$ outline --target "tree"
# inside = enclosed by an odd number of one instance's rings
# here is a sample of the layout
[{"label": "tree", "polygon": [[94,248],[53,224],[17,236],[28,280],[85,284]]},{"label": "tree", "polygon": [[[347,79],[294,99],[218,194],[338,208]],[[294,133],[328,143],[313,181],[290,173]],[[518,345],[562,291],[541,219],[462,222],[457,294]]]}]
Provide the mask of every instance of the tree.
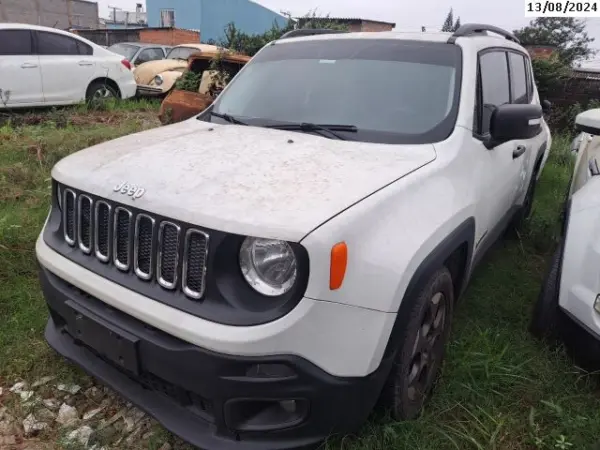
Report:
[{"label": "tree", "polygon": [[278,39],[287,32],[299,28],[308,29],[323,28],[339,30],[347,30],[346,26],[330,20],[328,16],[323,17],[317,16],[316,12],[312,11],[298,20],[294,20],[289,13],[284,13],[288,20],[285,26],[280,26],[274,21],[271,29],[261,34],[250,35],[243,32],[238,29],[233,22],[228,24],[225,28],[224,33],[224,37],[217,42],[210,42],[219,46],[251,56],[253,56],[263,47],[270,42]]},{"label": "tree", "polygon": [[589,36],[585,29],[585,21],[571,17],[552,18],[537,18],[531,21],[529,25],[519,30],[514,31],[515,36],[520,40],[522,45],[546,45],[555,47],[559,57],[564,64],[571,66],[578,61],[587,59],[597,53],[589,45],[595,40]]},{"label": "tree", "polygon": [[452,7],[447,15],[441,30],[443,32],[455,32],[460,26],[460,17],[458,17],[455,22],[454,20],[453,13]]}]

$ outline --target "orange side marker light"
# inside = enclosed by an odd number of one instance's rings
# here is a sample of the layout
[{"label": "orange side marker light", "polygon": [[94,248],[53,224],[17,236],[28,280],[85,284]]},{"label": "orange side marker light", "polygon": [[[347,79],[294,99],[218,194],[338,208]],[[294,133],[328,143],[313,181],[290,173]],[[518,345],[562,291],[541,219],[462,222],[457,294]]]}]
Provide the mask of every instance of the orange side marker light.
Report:
[{"label": "orange side marker light", "polygon": [[338,290],[342,285],[344,279],[347,266],[348,249],[345,242],[341,242],[334,245],[331,251],[330,274],[330,290]]}]

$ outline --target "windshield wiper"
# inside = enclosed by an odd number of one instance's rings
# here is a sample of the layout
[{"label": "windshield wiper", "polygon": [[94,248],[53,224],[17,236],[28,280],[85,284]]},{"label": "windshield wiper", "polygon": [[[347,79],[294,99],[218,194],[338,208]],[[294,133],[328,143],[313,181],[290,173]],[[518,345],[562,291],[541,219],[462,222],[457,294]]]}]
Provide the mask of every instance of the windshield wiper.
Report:
[{"label": "windshield wiper", "polygon": [[297,130],[311,132],[326,132],[340,140],[347,140],[347,139],[335,131],[351,132],[355,134],[358,130],[357,126],[351,125],[320,124],[308,123],[301,123],[295,124],[291,124],[285,124],[269,125],[265,128],[270,128],[284,130]]},{"label": "windshield wiper", "polygon": [[222,119],[233,124],[243,125],[247,126],[248,124],[230,115],[226,114],[222,114],[211,111],[209,114],[212,116],[214,116]]}]

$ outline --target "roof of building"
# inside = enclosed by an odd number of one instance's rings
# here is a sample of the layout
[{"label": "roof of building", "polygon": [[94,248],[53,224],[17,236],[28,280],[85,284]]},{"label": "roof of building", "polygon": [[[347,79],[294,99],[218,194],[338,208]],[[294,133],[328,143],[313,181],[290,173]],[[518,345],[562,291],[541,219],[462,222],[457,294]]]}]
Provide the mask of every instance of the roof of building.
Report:
[{"label": "roof of building", "polygon": [[[362,18],[352,17],[324,17],[318,19],[324,20],[328,20],[338,22],[369,22],[388,25],[395,27],[397,23],[378,20]],[[300,17],[295,20],[312,20],[312,17]]]}]

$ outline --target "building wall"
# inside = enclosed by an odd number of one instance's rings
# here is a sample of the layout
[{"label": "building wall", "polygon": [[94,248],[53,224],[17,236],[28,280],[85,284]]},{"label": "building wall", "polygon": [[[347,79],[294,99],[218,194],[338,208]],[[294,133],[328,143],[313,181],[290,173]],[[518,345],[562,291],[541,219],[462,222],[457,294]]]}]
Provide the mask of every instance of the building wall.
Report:
[{"label": "building wall", "polygon": [[361,31],[367,32],[371,32],[392,31],[394,27],[390,24],[387,24],[379,22],[364,20],[361,25]]},{"label": "building wall", "polygon": [[94,28],[98,26],[98,3],[79,0],[0,0],[0,22],[14,22],[32,24],[66,29],[72,26]]},{"label": "building wall", "polygon": [[146,29],[141,29],[139,32],[139,38],[140,42],[167,45],[178,45],[182,44],[195,43],[200,41],[200,33],[196,31],[177,29],[162,30]]},{"label": "building wall", "polygon": [[148,16],[148,26],[153,27],[160,27],[160,10],[165,9],[173,9],[175,13],[175,28],[200,29],[203,42],[213,39],[218,40],[223,36],[223,32],[228,23],[234,22],[241,31],[250,34],[262,33],[270,29],[274,22],[283,27],[288,19],[249,0],[147,0],[146,5]]}]

